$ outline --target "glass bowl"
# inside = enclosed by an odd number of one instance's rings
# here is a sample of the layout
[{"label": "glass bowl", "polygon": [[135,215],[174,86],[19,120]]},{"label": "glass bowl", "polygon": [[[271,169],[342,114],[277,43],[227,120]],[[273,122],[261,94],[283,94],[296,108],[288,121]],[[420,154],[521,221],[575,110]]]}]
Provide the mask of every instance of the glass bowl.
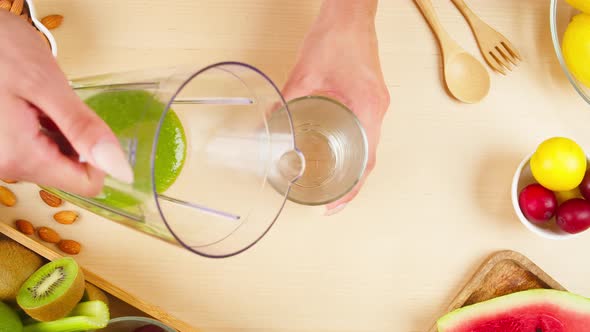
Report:
[{"label": "glass bowl", "polygon": [[143,317],[136,317],[130,316],[128,317],[122,317],[111,319],[107,327],[103,329],[98,330],[95,332],[132,332],[133,330],[143,326],[150,325],[154,325],[161,328],[164,332],[177,332],[176,330],[169,327],[158,321],[149,318]]},{"label": "glass bowl", "polygon": [[586,102],[590,105],[590,88],[586,86],[576,79],[567,66],[562,52],[561,43],[562,37],[569,23],[574,16],[581,12],[569,5],[565,0],[551,0],[550,17],[550,24],[552,39],[555,51],[560,64],[565,74],[575,89]]}]

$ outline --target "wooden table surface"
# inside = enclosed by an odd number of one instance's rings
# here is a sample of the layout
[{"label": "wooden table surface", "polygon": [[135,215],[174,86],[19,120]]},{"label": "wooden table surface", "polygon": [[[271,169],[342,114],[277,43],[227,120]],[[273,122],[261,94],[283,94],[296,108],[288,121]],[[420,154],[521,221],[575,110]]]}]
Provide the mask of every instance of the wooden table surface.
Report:
[{"label": "wooden table surface", "polygon": [[[85,250],[78,258],[82,265],[120,287],[202,331],[282,331],[394,331],[407,332],[427,330],[478,265],[493,251],[508,248],[525,254],[571,291],[590,297],[588,253],[590,249],[590,231],[576,239],[558,242],[542,239],[526,230],[513,213],[510,200],[510,182],[518,163],[546,137],[562,135],[576,139],[590,152],[590,109],[572,89],[558,64],[549,35],[549,0],[470,0],[473,9],[515,43],[526,61],[507,77],[491,73],[491,92],[485,100],[477,105],[460,104],[449,98],[441,84],[440,52],[431,32],[412,0],[381,0],[377,22],[383,68],[393,102],[384,122],[377,166],[357,199],[338,215],[328,218],[321,216],[321,209],[288,204],[275,227],[252,249],[231,259],[217,260],[202,258],[86,212],[77,225],[59,230],[84,242]],[[318,10],[320,0],[187,0],[167,1],[145,0],[36,0],[40,15],[58,13],[65,15],[64,25],[54,32],[59,46],[59,61],[68,75],[73,76],[184,63],[208,63],[220,60],[241,60],[260,67],[281,85],[286,79],[299,43]],[[21,198],[16,208],[1,208],[2,220],[8,223],[17,217],[29,218],[38,224],[50,223],[51,211],[39,204],[34,185],[21,184],[14,187]],[[470,28],[449,0],[433,0],[443,24],[459,43],[481,60]]]}]

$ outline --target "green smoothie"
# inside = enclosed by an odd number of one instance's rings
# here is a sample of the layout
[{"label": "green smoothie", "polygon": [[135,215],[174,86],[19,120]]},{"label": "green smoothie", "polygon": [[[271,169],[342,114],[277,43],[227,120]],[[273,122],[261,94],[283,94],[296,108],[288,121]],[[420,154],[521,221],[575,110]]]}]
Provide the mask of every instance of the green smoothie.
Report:
[{"label": "green smoothie", "polygon": [[[116,135],[124,141],[127,140],[136,139],[136,159],[134,163],[135,188],[148,193],[151,189],[151,176],[150,161],[154,135],[162,114],[166,106],[154,97],[150,92],[141,90],[129,90],[127,91],[108,91],[97,94],[85,100],[86,104],[96,112],[110,127]],[[163,193],[175,182],[183,167],[186,157],[186,136],[180,120],[173,110],[169,109],[161,126],[154,165],[155,171],[155,185],[157,193]],[[100,200],[114,207],[125,207],[137,204],[137,200],[124,193],[105,187]]]}]

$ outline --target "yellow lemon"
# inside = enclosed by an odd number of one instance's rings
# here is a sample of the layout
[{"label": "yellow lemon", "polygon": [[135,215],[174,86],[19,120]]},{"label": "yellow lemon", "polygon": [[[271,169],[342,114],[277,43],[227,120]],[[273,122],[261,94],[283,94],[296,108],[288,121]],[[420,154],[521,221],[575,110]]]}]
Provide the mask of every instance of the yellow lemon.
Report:
[{"label": "yellow lemon", "polygon": [[573,7],[583,12],[588,13],[590,14],[590,0],[566,0],[566,2],[570,4]]},{"label": "yellow lemon", "polygon": [[[574,77],[586,86],[590,87],[590,14],[577,14],[569,24],[563,36],[562,45],[562,50],[565,62],[568,68]],[[585,1],[590,4],[590,0]]]},{"label": "yellow lemon", "polygon": [[569,191],[575,189],[581,182],[585,174],[587,166],[587,159],[583,150],[577,143],[570,139],[561,137],[553,137],[541,143],[531,158],[530,162],[530,166],[534,179],[544,187],[553,191]]},{"label": "yellow lemon", "polygon": [[569,191],[558,191],[554,192],[555,195],[559,205],[571,199],[578,198],[583,198],[583,197],[578,187],[575,188]]}]

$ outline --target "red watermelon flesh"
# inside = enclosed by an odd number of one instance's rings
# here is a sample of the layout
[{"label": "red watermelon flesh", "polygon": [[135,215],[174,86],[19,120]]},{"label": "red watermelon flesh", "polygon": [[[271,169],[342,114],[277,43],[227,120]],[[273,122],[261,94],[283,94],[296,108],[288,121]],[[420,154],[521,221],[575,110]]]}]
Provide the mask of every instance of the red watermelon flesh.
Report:
[{"label": "red watermelon flesh", "polygon": [[590,332],[590,299],[564,291],[541,289],[534,289],[515,293],[455,310],[437,320],[438,332]]}]

